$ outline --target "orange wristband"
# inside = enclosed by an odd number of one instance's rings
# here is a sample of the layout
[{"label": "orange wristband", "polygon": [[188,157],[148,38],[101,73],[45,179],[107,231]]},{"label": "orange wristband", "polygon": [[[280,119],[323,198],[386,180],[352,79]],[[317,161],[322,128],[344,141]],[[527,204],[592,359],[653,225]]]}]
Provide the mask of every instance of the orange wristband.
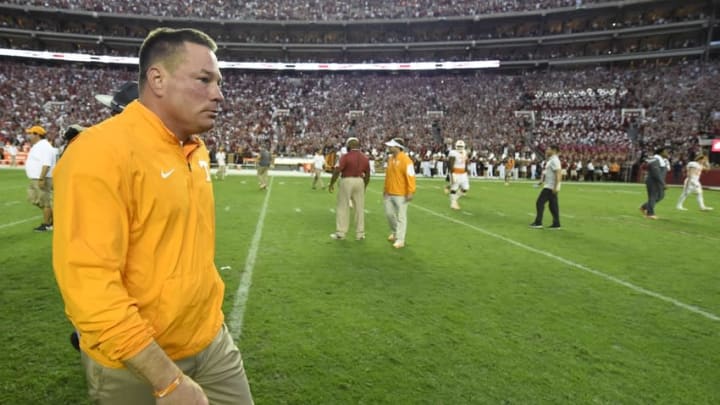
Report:
[{"label": "orange wristband", "polygon": [[165,388],[161,390],[155,391],[153,394],[155,398],[163,398],[171,393],[182,383],[182,379],[184,374],[181,371],[176,378]]}]

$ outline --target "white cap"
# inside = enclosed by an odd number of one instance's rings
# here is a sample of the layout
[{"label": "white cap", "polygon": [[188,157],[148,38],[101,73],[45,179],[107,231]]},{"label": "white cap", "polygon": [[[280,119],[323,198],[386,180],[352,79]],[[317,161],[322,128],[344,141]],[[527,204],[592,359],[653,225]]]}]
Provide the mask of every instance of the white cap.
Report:
[{"label": "white cap", "polygon": [[458,149],[463,149],[465,148],[465,144],[463,140],[458,140],[455,145],[455,148]]},{"label": "white cap", "polygon": [[403,150],[405,149],[404,145],[396,140],[397,139],[393,139],[385,143],[385,145],[391,147],[397,147]]}]

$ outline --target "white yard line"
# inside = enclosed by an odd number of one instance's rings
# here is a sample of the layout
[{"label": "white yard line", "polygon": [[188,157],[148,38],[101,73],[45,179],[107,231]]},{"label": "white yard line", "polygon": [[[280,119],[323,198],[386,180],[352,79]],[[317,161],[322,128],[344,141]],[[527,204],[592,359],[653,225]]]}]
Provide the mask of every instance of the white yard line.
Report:
[{"label": "white yard line", "polygon": [[684,303],[678,300],[644,288],[602,272],[553,254],[547,251],[536,248],[530,246],[514,240],[467,223],[460,220],[434,211],[415,204],[410,205],[434,216],[439,217],[451,222],[468,227],[483,234],[506,242],[522,249],[539,254],[575,268],[602,278],[630,289],[634,291],[660,300],[671,304],[714,321],[720,321],[720,316],[709,312],[695,306]]},{"label": "white yard line", "polygon": [[244,271],[235,295],[233,306],[228,320],[229,328],[234,338],[237,339],[241,336],[244,316],[250,288],[252,281],[253,272],[262,234],[264,223],[264,219],[266,214],[274,177],[270,177],[270,183],[268,187],[255,230],[249,249],[244,268]]},{"label": "white yard line", "polygon": [[40,219],[42,219],[42,216],[35,216],[29,218],[4,224],[0,224],[0,229],[8,228],[16,225]]}]

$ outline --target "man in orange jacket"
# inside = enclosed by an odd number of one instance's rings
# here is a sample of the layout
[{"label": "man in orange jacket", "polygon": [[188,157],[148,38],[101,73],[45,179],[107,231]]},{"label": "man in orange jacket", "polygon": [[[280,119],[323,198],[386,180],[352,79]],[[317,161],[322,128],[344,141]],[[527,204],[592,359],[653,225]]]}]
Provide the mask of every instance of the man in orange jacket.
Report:
[{"label": "man in orange jacket", "polygon": [[139,99],[128,104],[123,112],[82,132],[67,149],[57,168],[57,208],[53,248],[53,266],[67,315],[80,334],[80,346],[91,400],[99,404],[253,404],[240,352],[225,325],[221,308],[225,286],[215,266],[215,213],[208,150],[197,135],[212,128],[223,98],[220,85],[222,79],[215,53],[216,43],[203,32],[191,29],[160,29],[150,32],[140,49]]},{"label": "man in orange jacket", "polygon": [[391,232],[387,240],[393,243],[393,247],[397,249],[405,247],[405,242],[407,226],[407,210],[409,202],[413,199],[416,189],[416,181],[413,161],[405,152],[405,146],[403,140],[398,137],[385,143],[390,149],[390,155],[388,159],[384,187],[384,206]]}]

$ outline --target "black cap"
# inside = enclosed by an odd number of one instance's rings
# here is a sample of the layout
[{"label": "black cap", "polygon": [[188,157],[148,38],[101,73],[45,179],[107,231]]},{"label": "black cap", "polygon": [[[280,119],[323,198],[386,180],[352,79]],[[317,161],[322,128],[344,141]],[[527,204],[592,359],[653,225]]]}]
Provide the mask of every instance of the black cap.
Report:
[{"label": "black cap", "polygon": [[117,114],[123,111],[128,104],[138,98],[139,91],[137,82],[131,81],[125,83],[115,92],[113,96],[104,95],[100,94],[95,96],[96,99],[111,109],[113,114]]}]

